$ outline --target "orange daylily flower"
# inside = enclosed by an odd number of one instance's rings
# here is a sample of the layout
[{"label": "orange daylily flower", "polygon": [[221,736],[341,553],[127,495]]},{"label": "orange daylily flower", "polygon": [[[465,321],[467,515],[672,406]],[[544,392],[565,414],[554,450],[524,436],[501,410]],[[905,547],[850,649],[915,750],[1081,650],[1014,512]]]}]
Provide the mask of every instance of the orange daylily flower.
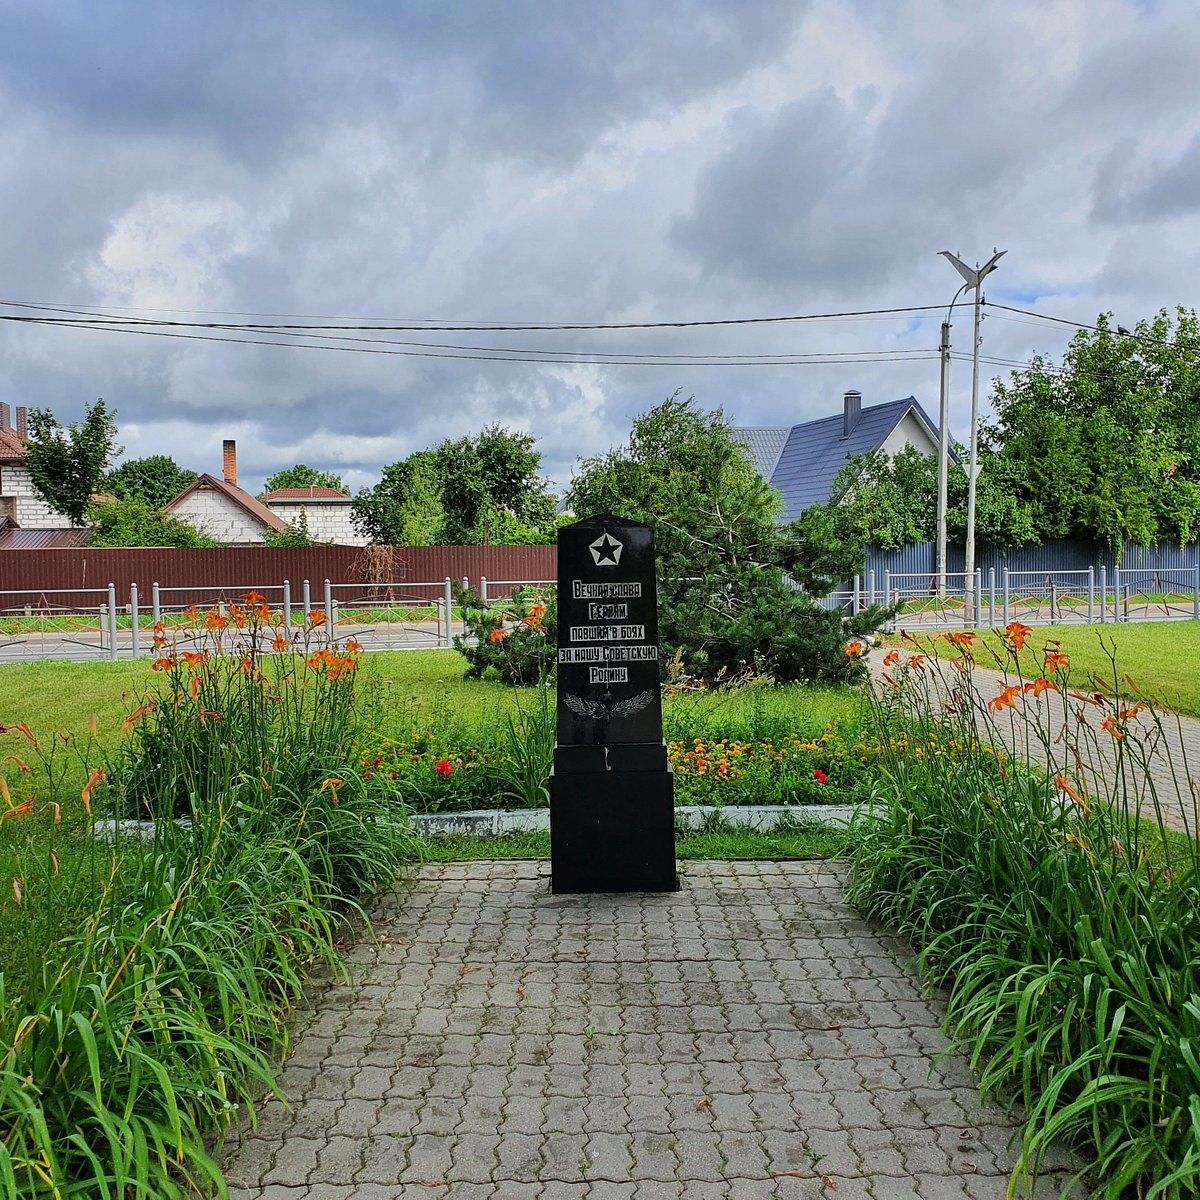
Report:
[{"label": "orange daylily flower", "polygon": [[190,621],[196,620],[199,616],[200,611],[198,606],[189,606],[182,614],[184,618]]},{"label": "orange daylily flower", "polygon": [[1057,786],[1071,798],[1076,805],[1083,809],[1085,816],[1090,813],[1090,802],[1072,787],[1065,777],[1060,775],[1056,775],[1054,780]]},{"label": "orange daylily flower", "polygon": [[327,616],[322,610],[314,610],[308,613],[306,618],[310,625],[317,626],[326,622]]},{"label": "orange daylily flower", "polygon": [[291,641],[284,633],[279,633],[274,638],[272,644],[272,650],[278,652],[283,652],[288,650],[291,645]]},{"label": "orange daylily flower", "polygon": [[1011,708],[1015,706],[1015,700],[1021,696],[1021,689],[1019,685],[1010,685],[1004,687],[998,695],[987,702],[987,707],[998,713],[1005,707]]},{"label": "orange daylily flower", "polygon": [[853,657],[860,654],[863,649],[863,643],[858,640],[852,640],[846,644],[844,648],[845,652],[848,657]]},{"label": "orange daylily flower", "polygon": [[29,814],[32,810],[34,805],[34,796],[19,805],[12,806],[10,798],[6,796],[6,800],[9,800],[9,805],[4,813],[0,814],[0,820],[12,816],[21,816]]},{"label": "orange daylily flower", "polygon": [[156,702],[151,699],[143,703],[126,718],[122,726],[122,732],[127,733],[132,726],[147,712],[152,711],[156,708]]},{"label": "orange daylily flower", "polygon": [[242,601],[248,606],[255,606],[263,603],[266,597],[256,591],[252,591],[241,596]]},{"label": "orange daylily flower", "polygon": [[1007,625],[1004,630],[1004,636],[1017,651],[1023,649],[1026,641],[1032,632],[1031,627],[1014,620]]},{"label": "orange daylily flower", "polygon": [[1035,698],[1040,697],[1046,690],[1058,692],[1057,685],[1043,677],[1039,677],[1033,681],[1028,682],[1023,686],[1026,693],[1032,692]]},{"label": "orange daylily flower", "polygon": [[24,721],[19,723],[7,725],[0,724],[0,735],[14,730],[24,735],[31,745],[37,748],[38,744],[37,740],[28,726]]},{"label": "orange daylily flower", "polygon": [[206,616],[205,620],[206,628],[211,631],[221,630],[226,628],[229,623],[229,619],[212,609]]},{"label": "orange daylily flower", "polygon": [[1053,672],[1067,669],[1069,665],[1069,656],[1065,653],[1047,648],[1045,651],[1045,668],[1047,672]]},{"label": "orange daylily flower", "polygon": [[1124,739],[1126,735],[1118,720],[1111,712],[1101,723],[1100,727],[1117,740]]},{"label": "orange daylily flower", "polygon": [[959,631],[944,634],[946,640],[961,647],[971,647],[977,639],[976,633],[969,631]]},{"label": "orange daylily flower", "polygon": [[208,661],[209,656],[207,652],[184,652],[182,656],[184,662],[187,666],[192,667],[202,665]]},{"label": "orange daylily flower", "polygon": [[354,638],[349,638],[345,645],[345,649],[348,654],[358,654],[364,651],[363,645]]},{"label": "orange daylily flower", "polygon": [[899,650],[893,649],[884,657],[883,664],[886,667],[890,667],[899,661],[900,655]]},{"label": "orange daylily flower", "polygon": [[535,621],[539,619],[545,614],[547,610],[545,605],[539,602],[532,606],[530,610],[530,615]]},{"label": "orange daylily flower", "polygon": [[168,656],[157,658],[152,664],[152,670],[157,671],[169,671],[177,664],[174,656]]},{"label": "orange daylily flower", "polygon": [[105,772],[101,769],[94,769],[81,793],[81,797],[86,811],[90,814],[91,796],[92,790],[96,783],[105,777]]},{"label": "orange daylily flower", "polygon": [[503,629],[498,628],[491,631],[489,635],[489,641],[493,643],[497,643],[507,636],[508,631]]},{"label": "orange daylily flower", "polygon": [[907,664],[912,668],[920,671],[924,671],[924,666],[927,656],[924,654],[911,654]]}]

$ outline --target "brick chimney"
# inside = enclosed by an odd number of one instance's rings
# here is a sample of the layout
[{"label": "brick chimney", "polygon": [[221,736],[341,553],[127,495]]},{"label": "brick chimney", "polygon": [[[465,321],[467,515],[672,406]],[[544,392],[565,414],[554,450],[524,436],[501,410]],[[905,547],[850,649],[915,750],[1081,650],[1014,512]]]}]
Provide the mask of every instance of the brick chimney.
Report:
[{"label": "brick chimney", "polygon": [[16,423],[16,432],[19,438],[23,440],[27,439],[28,434],[27,430],[28,422],[28,407],[20,406],[15,409]]},{"label": "brick chimney", "polygon": [[7,430],[11,428],[11,415],[10,405],[4,402],[0,402],[0,430]]},{"label": "brick chimney", "polygon": [[861,404],[862,398],[861,393],[856,390],[850,390],[844,393],[844,406],[843,439],[848,438],[861,419]]},{"label": "brick chimney", "polygon": [[236,447],[236,441],[227,439],[223,441],[223,456],[224,478],[226,482],[233,486],[237,486]]}]

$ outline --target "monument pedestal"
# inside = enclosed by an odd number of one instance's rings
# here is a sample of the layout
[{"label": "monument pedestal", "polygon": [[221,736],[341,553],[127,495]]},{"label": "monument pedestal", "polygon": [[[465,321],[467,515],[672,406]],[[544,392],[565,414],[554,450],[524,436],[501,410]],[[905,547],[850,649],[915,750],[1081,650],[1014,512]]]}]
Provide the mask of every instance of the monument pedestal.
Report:
[{"label": "monument pedestal", "polygon": [[558,537],[558,620],[557,737],[550,786],[552,891],[557,894],[674,891],[678,886],[675,861],[673,783],[663,739],[653,535],[651,527],[603,513],[562,528]]},{"label": "monument pedestal", "polygon": [[678,889],[675,855],[673,776],[669,771],[610,770],[551,775],[549,782],[552,837],[552,892],[556,894],[583,893],[664,892]]}]

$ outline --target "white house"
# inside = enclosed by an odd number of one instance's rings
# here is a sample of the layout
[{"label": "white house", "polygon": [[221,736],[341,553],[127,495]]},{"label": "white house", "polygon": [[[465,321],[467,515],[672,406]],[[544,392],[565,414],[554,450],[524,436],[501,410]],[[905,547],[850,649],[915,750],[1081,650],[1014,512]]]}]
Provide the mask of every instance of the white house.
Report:
[{"label": "white house", "polygon": [[828,501],[835,478],[851,455],[860,456],[877,449],[892,457],[911,445],[927,456],[938,452],[938,429],[913,396],[863,408],[861,392],[851,390],[843,395],[843,413],[783,428],[742,428],[733,431],[748,448],[760,473],[783,497],[782,520],[793,521],[810,505]]},{"label": "white house", "polygon": [[27,530],[36,529],[62,529],[70,527],[70,522],[46,503],[34,489],[26,464],[25,444],[27,433],[28,410],[24,406],[15,409],[16,422],[14,427],[9,403],[0,403],[0,519],[6,519],[8,525]]},{"label": "white house", "polygon": [[351,520],[352,499],[349,494],[334,488],[310,486],[311,487],[277,489],[262,496],[262,504],[293,527],[300,527],[302,521],[306,524],[309,536],[314,541],[339,545],[366,545],[370,539],[355,530]]},{"label": "white house", "polygon": [[236,442],[226,439],[223,444],[223,478],[204,473],[163,506],[166,513],[227,545],[263,543],[265,530],[283,533],[290,527],[285,521],[237,485]]}]

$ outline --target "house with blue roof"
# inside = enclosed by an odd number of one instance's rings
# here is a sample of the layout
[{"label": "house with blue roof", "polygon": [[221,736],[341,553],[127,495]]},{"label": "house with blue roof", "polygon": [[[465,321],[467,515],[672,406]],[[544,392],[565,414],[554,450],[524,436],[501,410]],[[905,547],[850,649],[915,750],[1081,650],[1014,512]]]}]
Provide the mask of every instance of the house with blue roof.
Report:
[{"label": "house with blue roof", "polygon": [[836,476],[851,455],[859,456],[878,449],[892,457],[910,445],[927,455],[936,455],[938,448],[938,428],[913,396],[863,408],[861,393],[852,389],[844,394],[843,413],[782,428],[740,428],[733,431],[747,448],[761,475],[782,495],[781,521],[795,520],[811,504],[829,501]]}]

